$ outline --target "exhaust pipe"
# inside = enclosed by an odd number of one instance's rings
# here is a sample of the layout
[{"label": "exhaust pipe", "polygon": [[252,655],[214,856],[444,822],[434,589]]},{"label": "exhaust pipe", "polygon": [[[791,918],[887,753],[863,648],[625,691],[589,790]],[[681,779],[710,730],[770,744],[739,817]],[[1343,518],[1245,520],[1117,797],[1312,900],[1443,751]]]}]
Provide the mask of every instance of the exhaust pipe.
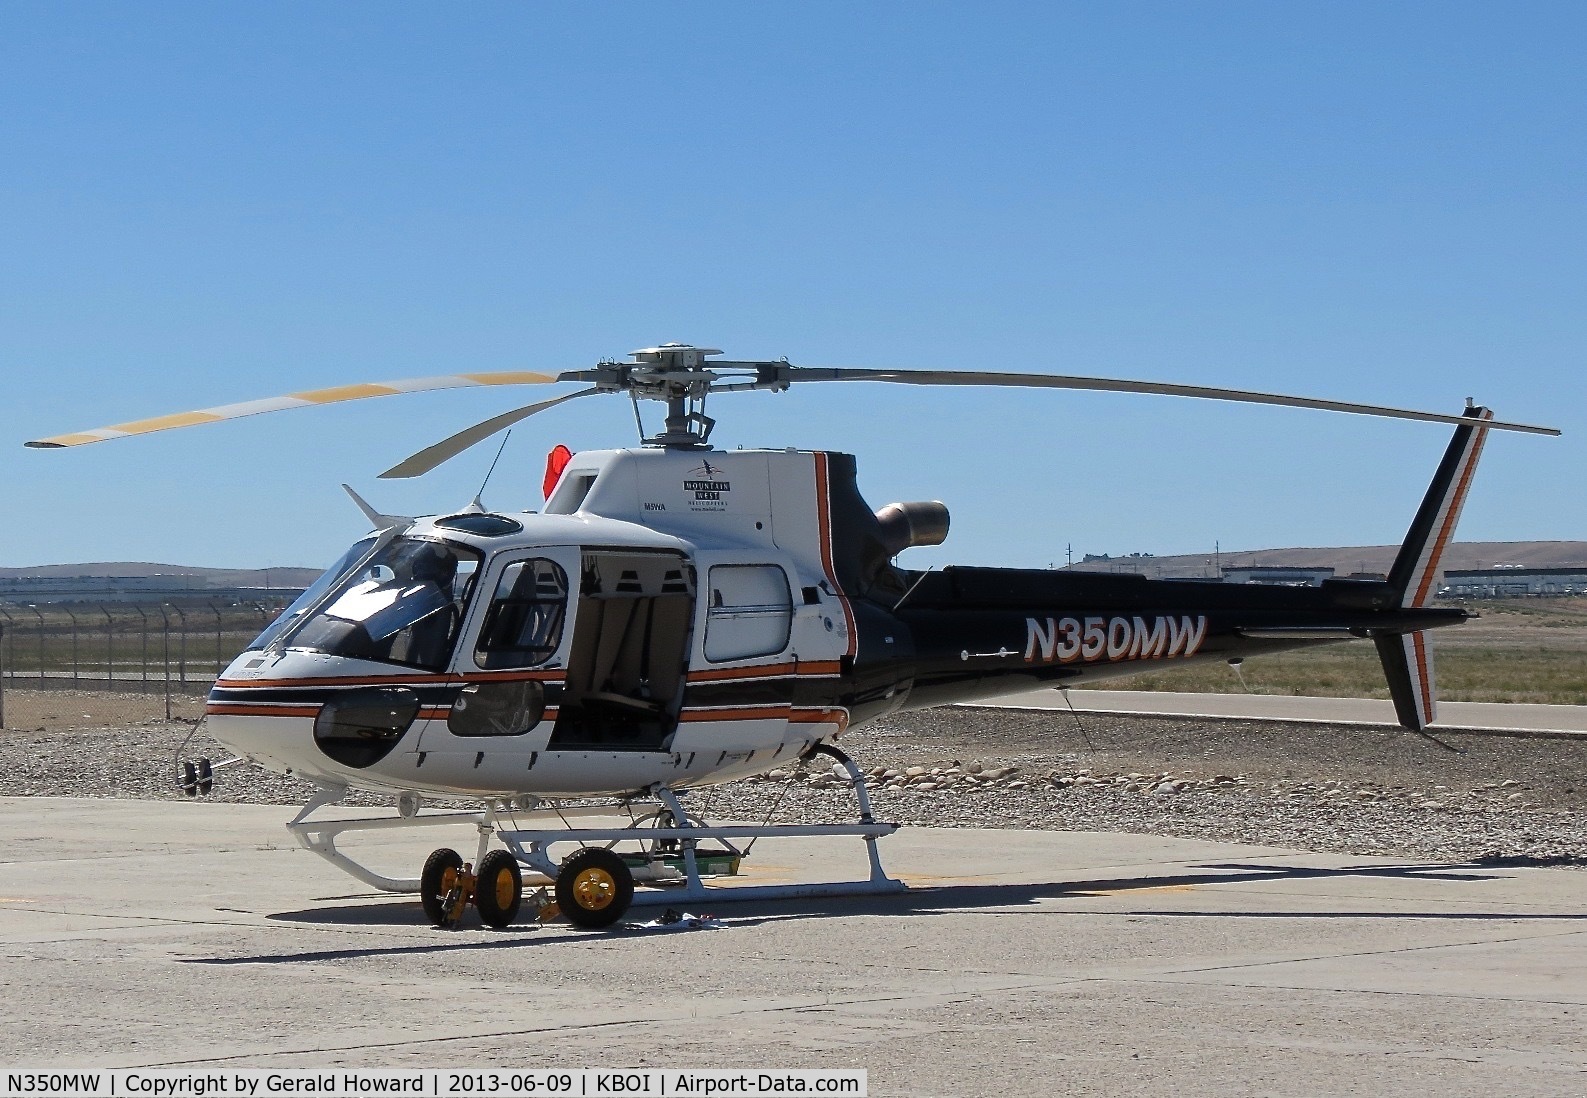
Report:
[{"label": "exhaust pipe", "polygon": [[882,540],[890,557],[907,548],[943,544],[949,531],[950,518],[947,506],[939,501],[924,502],[897,502],[888,504],[875,513],[881,528]]}]

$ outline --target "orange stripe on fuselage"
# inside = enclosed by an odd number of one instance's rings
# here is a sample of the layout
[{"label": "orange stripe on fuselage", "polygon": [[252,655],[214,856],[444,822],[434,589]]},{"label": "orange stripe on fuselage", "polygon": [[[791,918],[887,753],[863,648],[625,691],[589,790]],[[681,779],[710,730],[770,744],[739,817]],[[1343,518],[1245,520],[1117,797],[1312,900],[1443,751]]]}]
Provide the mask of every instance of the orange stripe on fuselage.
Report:
[{"label": "orange stripe on fuselage", "polygon": [[[287,717],[312,718],[318,715],[323,703],[313,702],[294,704],[271,704],[208,703],[205,708],[205,715]],[[450,707],[425,707],[416,712],[415,720],[448,720],[451,714]],[[560,711],[555,707],[548,707],[542,715],[541,722],[554,722]]]},{"label": "orange stripe on fuselage", "polygon": [[796,673],[797,665],[790,663],[781,663],[746,667],[711,669],[688,672],[687,681],[693,683],[728,681],[748,678],[789,677]]},{"label": "orange stripe on fuselage", "polygon": [[227,689],[270,689],[288,687],[332,687],[378,685],[443,685],[519,681],[561,681],[566,675],[562,671],[512,671],[508,672],[472,672],[461,674],[436,674],[365,676],[333,676],[305,678],[247,679],[219,679],[215,686]]},{"label": "orange stripe on fuselage", "polygon": [[690,672],[687,677],[688,683],[705,683],[765,678],[787,678],[830,677],[841,673],[841,664],[835,661],[772,664],[732,668],[707,669]]},{"label": "orange stripe on fuselage", "polygon": [[253,705],[218,703],[212,703],[205,706],[205,715],[286,717],[313,718],[319,713],[320,703],[306,703],[295,706],[285,705]]},{"label": "orange stripe on fuselage", "polygon": [[836,723],[846,727],[848,721],[847,710],[822,708],[818,709],[796,708],[790,706],[688,707],[680,715],[680,721],[695,723],[718,721],[785,719],[793,723]]},{"label": "orange stripe on fuselage", "polygon": [[724,722],[754,720],[790,720],[790,710],[786,707],[769,707],[751,708],[747,707],[728,710],[684,710],[680,715],[680,723],[704,723],[720,721]]},{"label": "orange stripe on fuselage", "polygon": [[839,600],[847,626],[847,656],[852,657],[857,651],[857,629],[851,607],[836,576],[833,561],[828,462],[826,453],[817,451],[814,455],[816,475],[818,530],[822,566],[827,578]]},{"label": "orange stripe on fuselage", "polygon": [[838,725],[840,733],[848,728],[849,716],[846,710],[839,709],[830,711],[820,710],[797,711],[789,715],[789,723],[802,724],[834,724]]}]

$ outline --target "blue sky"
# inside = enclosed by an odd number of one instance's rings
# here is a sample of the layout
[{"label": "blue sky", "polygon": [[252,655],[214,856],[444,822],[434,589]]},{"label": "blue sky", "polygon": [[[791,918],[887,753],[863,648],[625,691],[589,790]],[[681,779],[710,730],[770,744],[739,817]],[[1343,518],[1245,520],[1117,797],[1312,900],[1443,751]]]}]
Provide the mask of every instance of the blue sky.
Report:
[{"label": "blue sky", "polygon": [[[1580,60],[1587,10],[1576,4],[469,4],[11,4],[0,12],[0,458],[6,492],[0,566],[125,559],[238,567],[326,563],[365,528],[339,481],[393,513],[445,512],[470,499],[495,450],[488,445],[406,485],[374,477],[409,452],[544,391],[440,393],[307,410],[63,451],[23,450],[27,438],[340,383],[484,370],[576,368],[670,339],[811,365],[1037,370],[1241,387],[1455,412],[1473,395],[1506,418],[1563,427],[1565,438],[1493,437],[1460,531],[1463,540],[1587,539],[1587,77]],[[720,443],[850,450],[871,503],[940,497],[956,516],[949,543],[912,561],[1042,565],[1078,554],[1397,542],[1448,437],[1436,426],[1159,398],[842,385],[714,399]],[[631,444],[634,428],[625,401],[576,401],[516,430],[485,499],[500,509],[536,508],[544,451]]]}]

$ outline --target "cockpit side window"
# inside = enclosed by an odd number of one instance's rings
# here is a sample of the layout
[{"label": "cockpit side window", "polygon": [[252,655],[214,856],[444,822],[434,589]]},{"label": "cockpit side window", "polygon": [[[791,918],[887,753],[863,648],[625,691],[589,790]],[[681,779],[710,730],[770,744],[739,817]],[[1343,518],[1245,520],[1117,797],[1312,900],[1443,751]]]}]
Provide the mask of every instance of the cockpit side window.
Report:
[{"label": "cockpit side window", "polygon": [[535,666],[549,660],[560,648],[567,610],[568,582],[565,571],[555,562],[544,558],[534,558],[511,563],[503,571],[480,633],[475,652],[476,665],[489,670]]},{"label": "cockpit side window", "polygon": [[448,542],[414,538],[396,538],[346,572],[319,610],[287,639],[290,646],[340,656],[400,664],[435,671],[445,670],[482,556],[475,550]]}]

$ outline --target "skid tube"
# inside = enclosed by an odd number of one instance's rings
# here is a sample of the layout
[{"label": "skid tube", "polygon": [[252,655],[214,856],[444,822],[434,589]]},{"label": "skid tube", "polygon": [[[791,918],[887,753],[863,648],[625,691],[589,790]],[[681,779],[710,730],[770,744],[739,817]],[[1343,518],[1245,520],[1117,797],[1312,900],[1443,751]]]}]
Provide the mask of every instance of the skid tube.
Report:
[{"label": "skid tube", "polygon": [[[646,790],[653,800],[629,802],[629,812],[639,810],[628,825],[610,827],[574,827],[569,821],[579,818],[610,818],[619,811],[617,806],[585,806],[530,809],[528,815],[558,826],[517,827],[517,813],[494,801],[481,810],[337,820],[311,820],[313,813],[344,798],[347,787],[327,784],[287,826],[300,845],[373,888],[394,893],[418,893],[419,877],[388,877],[369,868],[338,849],[336,839],[344,833],[470,824],[479,832],[474,865],[481,863],[494,836],[524,866],[555,881],[561,863],[550,855],[551,846],[562,844],[612,847],[625,842],[639,842],[647,863],[634,869],[635,889],[632,906],[671,904],[686,902],[881,894],[905,891],[906,884],[885,874],[875,840],[896,831],[899,824],[875,821],[863,775],[844,752],[825,744],[812,750],[835,759],[847,774],[861,811],[858,822],[847,824],[737,824],[713,826],[686,810],[673,790],[659,783]],[[706,886],[696,854],[701,840],[719,844],[734,857],[743,855],[733,841],[764,838],[857,837],[865,843],[870,875],[864,880],[781,885]],[[662,861],[667,855],[682,862],[681,872]]]}]

